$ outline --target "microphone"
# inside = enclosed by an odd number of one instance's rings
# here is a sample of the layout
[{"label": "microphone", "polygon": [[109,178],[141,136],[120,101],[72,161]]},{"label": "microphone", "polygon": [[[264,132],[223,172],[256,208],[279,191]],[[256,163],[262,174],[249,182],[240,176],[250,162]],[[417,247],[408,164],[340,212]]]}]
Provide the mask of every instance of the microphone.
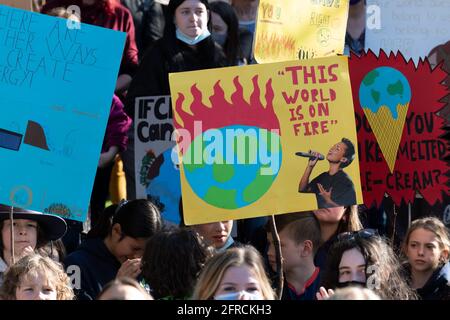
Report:
[{"label": "microphone", "polygon": [[319,160],[324,160],[324,156],[321,154],[320,153],[317,157],[312,154],[313,153],[301,152],[296,152],[295,154],[298,156],[310,158],[312,160],[316,159],[317,158]]}]

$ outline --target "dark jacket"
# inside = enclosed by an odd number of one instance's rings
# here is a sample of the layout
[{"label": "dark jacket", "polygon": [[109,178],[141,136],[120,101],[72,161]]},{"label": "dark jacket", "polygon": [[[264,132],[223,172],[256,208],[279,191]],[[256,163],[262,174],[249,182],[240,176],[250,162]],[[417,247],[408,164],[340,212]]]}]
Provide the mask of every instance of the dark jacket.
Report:
[{"label": "dark jacket", "polygon": [[128,90],[127,99],[125,106],[125,110],[130,117],[134,120],[134,102],[137,97],[149,96],[170,95],[170,90],[168,77],[169,73],[207,69],[217,67],[223,67],[227,66],[227,60],[220,46],[209,37],[199,43],[196,49],[192,48],[180,41],[176,39],[174,35],[166,35],[157,41],[155,45],[147,51],[135,76]]},{"label": "dark jacket", "polygon": [[450,263],[448,262],[433,273],[430,278],[425,285],[421,288],[416,290],[418,294],[422,300],[450,300]]},{"label": "dark jacket", "polygon": [[[81,284],[81,288],[73,288],[78,300],[94,300],[101,291],[103,286],[115,278],[121,265],[119,261],[111,254],[104,243],[103,239],[97,238],[92,239],[86,239],[77,250],[67,256],[64,261],[64,265],[69,275],[78,273],[72,269],[67,269],[73,265],[80,267]],[[71,283],[74,283],[73,278]]]},{"label": "dark jacket", "polygon": [[163,5],[154,0],[121,0],[122,5],[129,9],[133,17],[135,27],[136,43],[139,50],[139,56],[142,57],[146,49],[150,46],[157,40],[162,37],[164,29],[165,21]]}]

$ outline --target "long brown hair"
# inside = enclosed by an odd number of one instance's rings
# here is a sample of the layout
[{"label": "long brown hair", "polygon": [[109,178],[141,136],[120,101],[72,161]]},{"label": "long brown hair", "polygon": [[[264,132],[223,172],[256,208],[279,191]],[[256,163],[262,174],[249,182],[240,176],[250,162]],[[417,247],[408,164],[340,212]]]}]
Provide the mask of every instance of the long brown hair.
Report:
[{"label": "long brown hair", "polygon": [[338,226],[337,233],[338,234],[345,232],[352,232],[357,231],[363,229],[363,226],[359,218],[358,206],[356,205],[346,206],[345,209],[344,214]]},{"label": "long brown hair", "polygon": [[[356,235],[350,239],[339,240],[331,247],[325,275],[322,284],[326,289],[335,289],[339,282],[339,266],[344,252],[353,249],[357,249],[363,256],[366,263],[366,281],[368,285],[371,280],[375,281],[373,290],[383,299],[388,300],[416,300],[417,296],[412,289],[408,286],[406,281],[402,275],[402,269],[399,260],[387,241],[379,236],[375,235],[365,238]],[[373,275],[369,270],[373,268]]]}]

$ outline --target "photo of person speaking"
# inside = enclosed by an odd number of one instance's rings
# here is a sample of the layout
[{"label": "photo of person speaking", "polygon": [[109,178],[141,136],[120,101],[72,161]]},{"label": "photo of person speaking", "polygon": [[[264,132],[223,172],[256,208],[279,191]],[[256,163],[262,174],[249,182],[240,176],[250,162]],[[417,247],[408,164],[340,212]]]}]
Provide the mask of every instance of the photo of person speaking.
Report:
[{"label": "photo of person speaking", "polygon": [[[346,167],[351,164],[355,157],[355,148],[352,142],[348,139],[342,137],[341,141],[333,145],[325,157],[321,154],[312,150],[308,153],[297,153],[297,155],[309,157],[309,160],[299,184],[298,192],[303,193],[315,193],[317,200],[318,208],[325,208],[341,206],[346,206],[356,204],[356,197],[354,185],[349,176],[342,170]],[[329,163],[329,170],[320,174],[310,182],[310,176],[315,166],[319,160],[326,159]]]}]

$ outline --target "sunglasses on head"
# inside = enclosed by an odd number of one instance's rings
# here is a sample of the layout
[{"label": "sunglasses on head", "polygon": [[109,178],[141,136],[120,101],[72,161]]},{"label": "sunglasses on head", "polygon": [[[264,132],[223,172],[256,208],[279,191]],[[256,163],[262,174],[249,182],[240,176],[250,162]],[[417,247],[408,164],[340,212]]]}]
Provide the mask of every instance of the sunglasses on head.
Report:
[{"label": "sunglasses on head", "polygon": [[363,229],[358,231],[340,233],[337,237],[338,242],[339,241],[349,241],[357,239],[355,238],[363,239],[367,239],[375,236],[379,236],[377,230],[373,229]]}]

